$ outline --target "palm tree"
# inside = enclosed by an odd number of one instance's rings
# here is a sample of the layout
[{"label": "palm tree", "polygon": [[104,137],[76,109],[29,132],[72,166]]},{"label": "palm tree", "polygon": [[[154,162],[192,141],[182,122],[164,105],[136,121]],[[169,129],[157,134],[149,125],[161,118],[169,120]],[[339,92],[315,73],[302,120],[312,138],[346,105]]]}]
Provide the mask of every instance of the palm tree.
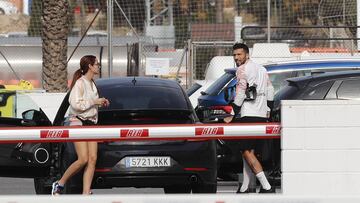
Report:
[{"label": "palm tree", "polygon": [[69,30],[69,12],[70,12],[68,0],[43,0],[43,9],[41,21],[42,23],[42,41],[43,63],[43,68],[42,72],[43,80],[43,88],[49,92],[64,92],[68,89],[67,80],[67,41]]}]

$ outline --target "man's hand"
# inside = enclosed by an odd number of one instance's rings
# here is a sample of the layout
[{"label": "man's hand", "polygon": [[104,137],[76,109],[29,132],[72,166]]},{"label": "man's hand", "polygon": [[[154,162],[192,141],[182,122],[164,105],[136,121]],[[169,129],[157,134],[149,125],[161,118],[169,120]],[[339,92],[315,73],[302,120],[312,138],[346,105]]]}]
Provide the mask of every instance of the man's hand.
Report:
[{"label": "man's hand", "polygon": [[233,116],[226,117],[223,119],[225,123],[230,123],[236,116],[240,111],[241,107],[239,106],[238,106],[232,102],[230,104],[232,107],[231,115]]},{"label": "man's hand", "polygon": [[225,123],[230,123],[234,117],[235,116],[228,116],[230,117],[226,117],[223,119]]}]

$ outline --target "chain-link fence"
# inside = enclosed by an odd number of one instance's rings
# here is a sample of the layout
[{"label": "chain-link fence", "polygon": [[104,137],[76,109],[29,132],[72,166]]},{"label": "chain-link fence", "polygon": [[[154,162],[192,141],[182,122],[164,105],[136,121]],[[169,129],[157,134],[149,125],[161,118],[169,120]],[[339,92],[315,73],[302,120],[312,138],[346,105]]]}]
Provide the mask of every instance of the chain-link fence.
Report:
[{"label": "chain-link fence", "polygon": [[[203,79],[206,67],[213,56],[222,55],[231,55],[230,45],[236,41],[243,41],[250,45],[259,42],[268,42],[268,24],[271,28],[270,33],[270,42],[284,42],[289,43],[293,53],[300,53],[304,51],[326,53],[330,52],[348,54],[357,52],[356,0],[271,0],[269,9],[267,0],[114,0],[67,0],[69,4],[69,57],[83,35],[85,37],[80,45],[82,49],[77,50],[68,65],[69,75],[76,69],[80,56],[86,53],[97,55],[102,61],[102,76],[117,75],[146,75],[157,74],[148,70],[149,63],[168,66],[165,71],[157,70],[161,72],[162,77],[177,78],[188,87],[193,79]],[[18,78],[13,76],[15,71],[23,79],[36,81],[41,79],[41,33],[42,0],[2,0],[6,5],[0,4],[0,50],[3,56],[0,60],[0,83],[16,82]],[[113,68],[109,70],[108,51],[112,51]],[[108,39],[111,30],[113,50],[108,49]],[[26,69],[24,64],[32,68]],[[270,10],[270,18],[267,17]],[[112,6],[112,11],[108,6]]]}]

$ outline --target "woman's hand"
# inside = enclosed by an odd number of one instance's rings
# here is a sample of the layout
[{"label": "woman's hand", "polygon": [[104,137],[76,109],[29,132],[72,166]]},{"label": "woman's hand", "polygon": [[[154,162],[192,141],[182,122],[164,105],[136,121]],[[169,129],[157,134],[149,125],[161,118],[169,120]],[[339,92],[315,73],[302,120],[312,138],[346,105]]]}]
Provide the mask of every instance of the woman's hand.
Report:
[{"label": "woman's hand", "polygon": [[95,104],[101,106],[101,107],[105,107],[109,106],[110,102],[105,98],[104,97],[96,99]]}]

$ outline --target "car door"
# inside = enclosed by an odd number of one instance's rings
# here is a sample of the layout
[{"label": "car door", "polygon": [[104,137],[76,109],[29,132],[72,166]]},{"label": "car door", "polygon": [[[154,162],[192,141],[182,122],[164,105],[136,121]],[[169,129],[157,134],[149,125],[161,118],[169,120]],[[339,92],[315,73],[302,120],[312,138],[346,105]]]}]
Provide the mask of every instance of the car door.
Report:
[{"label": "car door", "polygon": [[[51,148],[49,143],[0,143],[0,177],[38,177],[45,176],[48,172],[50,164]],[[51,123],[45,113],[32,102],[31,99],[24,94],[13,94],[12,98],[8,97],[6,98],[11,99],[15,103],[9,107],[14,113],[5,117],[5,116],[0,117],[0,130],[16,127],[22,127],[49,126]],[[4,106],[7,101],[3,101]]]}]

